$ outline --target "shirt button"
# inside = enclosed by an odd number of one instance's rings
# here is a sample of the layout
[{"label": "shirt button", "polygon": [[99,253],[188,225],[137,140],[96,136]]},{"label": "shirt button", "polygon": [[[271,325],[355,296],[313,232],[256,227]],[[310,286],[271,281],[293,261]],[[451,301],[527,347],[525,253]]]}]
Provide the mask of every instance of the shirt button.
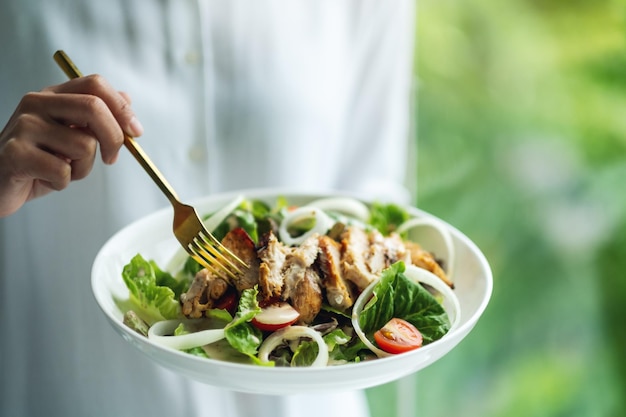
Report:
[{"label": "shirt button", "polygon": [[185,62],[190,65],[196,65],[199,61],[200,58],[198,53],[194,51],[189,51],[185,54],[184,58]]},{"label": "shirt button", "polygon": [[195,145],[190,148],[188,152],[188,156],[191,162],[198,163],[204,162],[206,159],[206,153],[204,148],[200,145]]}]

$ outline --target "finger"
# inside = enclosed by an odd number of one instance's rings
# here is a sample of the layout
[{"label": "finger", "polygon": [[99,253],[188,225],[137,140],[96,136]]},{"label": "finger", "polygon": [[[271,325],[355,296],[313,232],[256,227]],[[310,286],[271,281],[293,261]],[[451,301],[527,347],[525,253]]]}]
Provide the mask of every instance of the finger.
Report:
[{"label": "finger", "polygon": [[118,93],[126,100],[129,105],[132,105],[132,100],[130,96],[127,92],[123,91],[119,91]]},{"label": "finger", "polygon": [[24,167],[29,170],[28,175],[39,182],[47,188],[58,191],[65,189],[72,180],[72,166],[66,159],[49,153],[42,150],[38,150],[32,153],[31,163]]},{"label": "finger", "polygon": [[130,101],[116,90],[112,88],[106,79],[100,75],[94,74],[74,79],[62,84],[52,87],[52,91],[59,93],[76,93],[94,95],[102,99],[110,110],[120,125],[123,131],[132,136],[140,136],[143,132],[143,128],[131,108]]},{"label": "finger", "polygon": [[56,156],[48,151],[37,146],[32,141],[26,140],[12,140],[3,150],[12,156],[7,158],[6,165],[3,169],[16,183],[21,182],[41,181],[46,184],[48,188],[56,190],[65,189],[71,180],[71,165],[65,158]]},{"label": "finger", "polygon": [[[82,132],[90,132],[100,143],[102,158],[105,163],[111,163],[115,161],[118,152],[123,143],[124,135],[119,125],[107,106],[99,97],[85,94],[63,94],[41,93],[32,93],[23,99],[20,110],[24,113],[30,113],[39,115],[52,128],[61,123],[64,127],[75,126],[82,128]],[[57,138],[61,136],[56,129],[57,135],[40,135],[43,139]],[[79,155],[71,159],[79,159]],[[63,130],[66,134],[70,131]]]},{"label": "finger", "polygon": [[84,178],[90,173],[94,164],[97,148],[97,141],[93,133],[86,129],[62,126],[52,126],[47,133],[47,139],[44,143],[40,143],[39,147],[64,160],[71,165],[71,180],[76,180]]},{"label": "finger", "polygon": [[25,103],[23,99],[17,111],[8,122],[5,131],[26,147],[28,142],[39,148],[64,157],[69,160],[94,159],[98,142],[94,133],[87,127],[80,127],[55,120],[46,113],[38,114],[36,108],[42,105]]},{"label": "finger", "polygon": [[[12,126],[16,135],[20,139],[12,141],[13,153],[11,160],[15,161],[17,166],[30,166],[33,153],[39,154],[35,151],[29,151],[29,148],[36,148],[63,160],[71,169],[71,180],[83,179],[92,169],[94,162],[98,143],[93,133],[87,129],[75,128],[56,123],[48,123],[32,114],[23,114],[18,118],[16,118]],[[32,178],[44,180],[48,179],[43,171],[39,171],[39,177]],[[54,184],[58,182],[54,178],[56,174],[52,173],[50,181]],[[27,171],[22,175],[29,175]],[[42,165],[43,170],[47,165]],[[29,126],[28,130],[23,126]]]}]

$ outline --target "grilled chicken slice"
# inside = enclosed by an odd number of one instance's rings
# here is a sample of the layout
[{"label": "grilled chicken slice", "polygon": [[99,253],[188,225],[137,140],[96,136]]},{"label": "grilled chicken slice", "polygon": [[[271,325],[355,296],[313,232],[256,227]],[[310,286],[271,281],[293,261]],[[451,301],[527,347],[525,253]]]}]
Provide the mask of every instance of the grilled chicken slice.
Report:
[{"label": "grilled chicken slice", "polygon": [[320,285],[320,278],[313,268],[306,268],[296,281],[292,281],[293,287],[290,292],[291,293],[290,300],[291,305],[300,313],[300,317],[297,323],[305,325],[310,324],[315,318],[321,309],[323,297]]},{"label": "grilled chicken slice", "polygon": [[316,259],[318,255],[319,245],[319,234],[314,234],[308,238],[299,246],[292,248],[291,252],[288,254],[287,259],[291,264],[296,264],[300,265],[304,267],[309,267],[313,264]]},{"label": "grilled chicken slice", "polygon": [[360,291],[364,290],[371,282],[375,280],[376,276],[370,272],[366,262],[370,246],[369,238],[366,232],[360,228],[351,226],[346,228],[342,235],[341,246],[342,244],[342,257],[341,266],[343,277],[354,284]]},{"label": "grilled chicken slice", "polygon": [[263,300],[267,301],[273,298],[281,296],[284,282],[282,273],[287,254],[290,252],[290,249],[278,241],[274,232],[269,232],[263,238],[263,242],[261,247],[258,251],[258,255],[260,259],[259,276],[259,292]]},{"label": "grilled chicken slice", "polygon": [[410,263],[410,254],[406,247],[404,242],[400,236],[400,235],[393,233],[388,236],[384,238],[384,244],[387,262],[387,267],[399,261],[403,261],[406,263]]},{"label": "grilled chicken slice", "polygon": [[215,302],[223,296],[231,285],[236,288],[239,293],[246,289],[252,288],[258,283],[259,263],[254,242],[243,228],[236,228],[227,233],[221,243],[242,260],[248,264],[249,268],[228,281],[224,278],[216,275],[205,269],[199,270],[186,293],[181,294],[180,300],[183,314],[190,318],[199,318],[203,316],[206,310],[213,308]]},{"label": "grilled chicken slice", "polygon": [[369,247],[365,255],[365,262],[370,272],[377,275],[389,265],[387,254],[387,249],[385,243],[385,239],[379,231],[375,230],[368,234],[369,241]]},{"label": "grilled chicken slice", "polygon": [[300,246],[291,248],[286,257],[282,272],[284,281],[282,296],[284,300],[290,299],[298,281],[304,276],[304,271],[312,266],[318,254],[319,246],[318,235],[313,235],[304,241]]},{"label": "grilled chicken slice", "polygon": [[202,269],[197,273],[188,290],[186,293],[181,294],[180,298],[182,309],[182,313],[189,318],[199,318],[203,316],[206,310],[213,308],[214,302],[222,297],[227,291],[229,284],[222,278],[214,275],[206,269]]},{"label": "grilled chicken slice", "polygon": [[402,260],[406,262],[410,262],[409,254],[401,237],[397,234],[392,234],[388,236],[383,236],[377,229],[369,233],[370,245],[366,258],[366,263],[371,273],[378,275],[386,268],[398,261]]},{"label": "grilled chicken slice", "polygon": [[258,284],[259,276],[259,269],[260,263],[254,242],[248,234],[243,228],[235,228],[227,233],[222,240],[222,245],[224,246],[249,266],[243,273],[237,275],[235,279],[231,278],[232,284],[240,294],[243,290],[252,288]]},{"label": "grilled chicken slice", "polygon": [[431,253],[425,250],[418,244],[413,242],[407,241],[405,245],[409,253],[411,263],[416,266],[430,271],[444,281],[450,288],[454,289],[454,284],[447,276],[445,272]]},{"label": "grilled chicken slice", "polygon": [[313,265],[318,255],[319,247],[319,235],[313,235],[304,241],[300,246],[292,248],[286,257],[283,269],[284,284],[282,294],[282,300],[288,300],[291,304],[300,314],[299,322],[302,324],[307,324],[311,322],[320,311],[322,303],[322,293],[320,285],[320,276],[313,270]]},{"label": "grilled chicken slice", "polygon": [[327,236],[320,236],[319,241],[319,251],[318,264],[321,272],[322,284],[326,292],[326,297],[329,304],[333,307],[341,311],[345,311],[353,305],[354,299],[350,284],[344,279],[341,269],[341,246],[338,242]]}]

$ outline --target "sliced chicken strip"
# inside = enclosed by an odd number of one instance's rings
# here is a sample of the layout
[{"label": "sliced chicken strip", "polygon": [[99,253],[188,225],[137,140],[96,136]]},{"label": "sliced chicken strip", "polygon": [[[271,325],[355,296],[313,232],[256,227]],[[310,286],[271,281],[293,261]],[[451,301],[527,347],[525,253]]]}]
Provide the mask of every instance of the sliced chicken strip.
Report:
[{"label": "sliced chicken strip", "polygon": [[352,292],[350,284],[344,280],[341,269],[341,245],[330,237],[322,235],[319,239],[319,251],[318,264],[321,272],[322,284],[326,292],[326,297],[328,302],[332,307],[342,311],[349,309],[354,304],[354,296]]},{"label": "sliced chicken strip", "polygon": [[188,290],[186,293],[181,294],[180,299],[183,314],[190,318],[198,318],[203,317],[206,310],[213,308],[214,302],[222,297],[227,291],[229,284],[223,279],[212,274],[206,269],[202,269],[197,273]]},{"label": "sliced chicken strip", "polygon": [[246,289],[252,288],[258,284],[259,270],[260,263],[254,242],[248,234],[243,228],[235,228],[227,233],[222,240],[222,245],[226,247],[249,266],[242,274],[238,274],[236,278],[231,280],[233,285],[239,293]]},{"label": "sliced chicken strip", "polygon": [[291,290],[290,304],[300,313],[299,323],[304,325],[309,324],[313,321],[321,309],[323,297],[320,285],[320,278],[313,268],[305,268],[297,281],[292,281],[294,286]]},{"label": "sliced chicken strip", "polygon": [[417,243],[406,241],[405,245],[409,253],[411,263],[414,265],[427,270],[433,273],[445,282],[450,288],[454,289],[454,284],[447,276],[444,270],[431,253],[425,250]]},{"label": "sliced chicken strip", "polygon": [[273,232],[269,232],[264,237],[262,247],[257,251],[261,262],[259,269],[259,291],[262,299],[267,300],[281,296],[284,283],[284,279],[282,273],[287,255],[292,250],[281,243],[280,243]]},{"label": "sliced chicken strip", "polygon": [[291,248],[286,257],[282,272],[284,280],[282,298],[286,300],[290,299],[296,284],[302,277],[305,270],[313,265],[319,253],[319,235],[315,234],[304,241],[300,246]]},{"label": "sliced chicken strip", "polygon": [[375,280],[376,276],[371,273],[366,263],[366,257],[369,251],[370,244],[368,235],[365,231],[357,227],[351,226],[343,232],[341,241],[342,247],[342,258],[341,265],[343,277],[347,280],[351,282],[361,291],[366,288],[369,284]]}]

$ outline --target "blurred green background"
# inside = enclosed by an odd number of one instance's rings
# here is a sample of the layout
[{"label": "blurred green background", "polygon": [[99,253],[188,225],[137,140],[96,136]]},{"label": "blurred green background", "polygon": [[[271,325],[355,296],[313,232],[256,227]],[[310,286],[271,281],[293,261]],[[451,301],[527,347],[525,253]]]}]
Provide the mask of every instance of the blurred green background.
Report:
[{"label": "blurred green background", "polygon": [[481,247],[490,262],[494,276],[494,293],[489,307],[471,334],[450,354],[412,377],[368,390],[373,417],[407,416],[449,417],[626,416],[626,2],[622,0],[419,0],[416,63],[416,138],[418,145],[417,205],[458,227]]}]

